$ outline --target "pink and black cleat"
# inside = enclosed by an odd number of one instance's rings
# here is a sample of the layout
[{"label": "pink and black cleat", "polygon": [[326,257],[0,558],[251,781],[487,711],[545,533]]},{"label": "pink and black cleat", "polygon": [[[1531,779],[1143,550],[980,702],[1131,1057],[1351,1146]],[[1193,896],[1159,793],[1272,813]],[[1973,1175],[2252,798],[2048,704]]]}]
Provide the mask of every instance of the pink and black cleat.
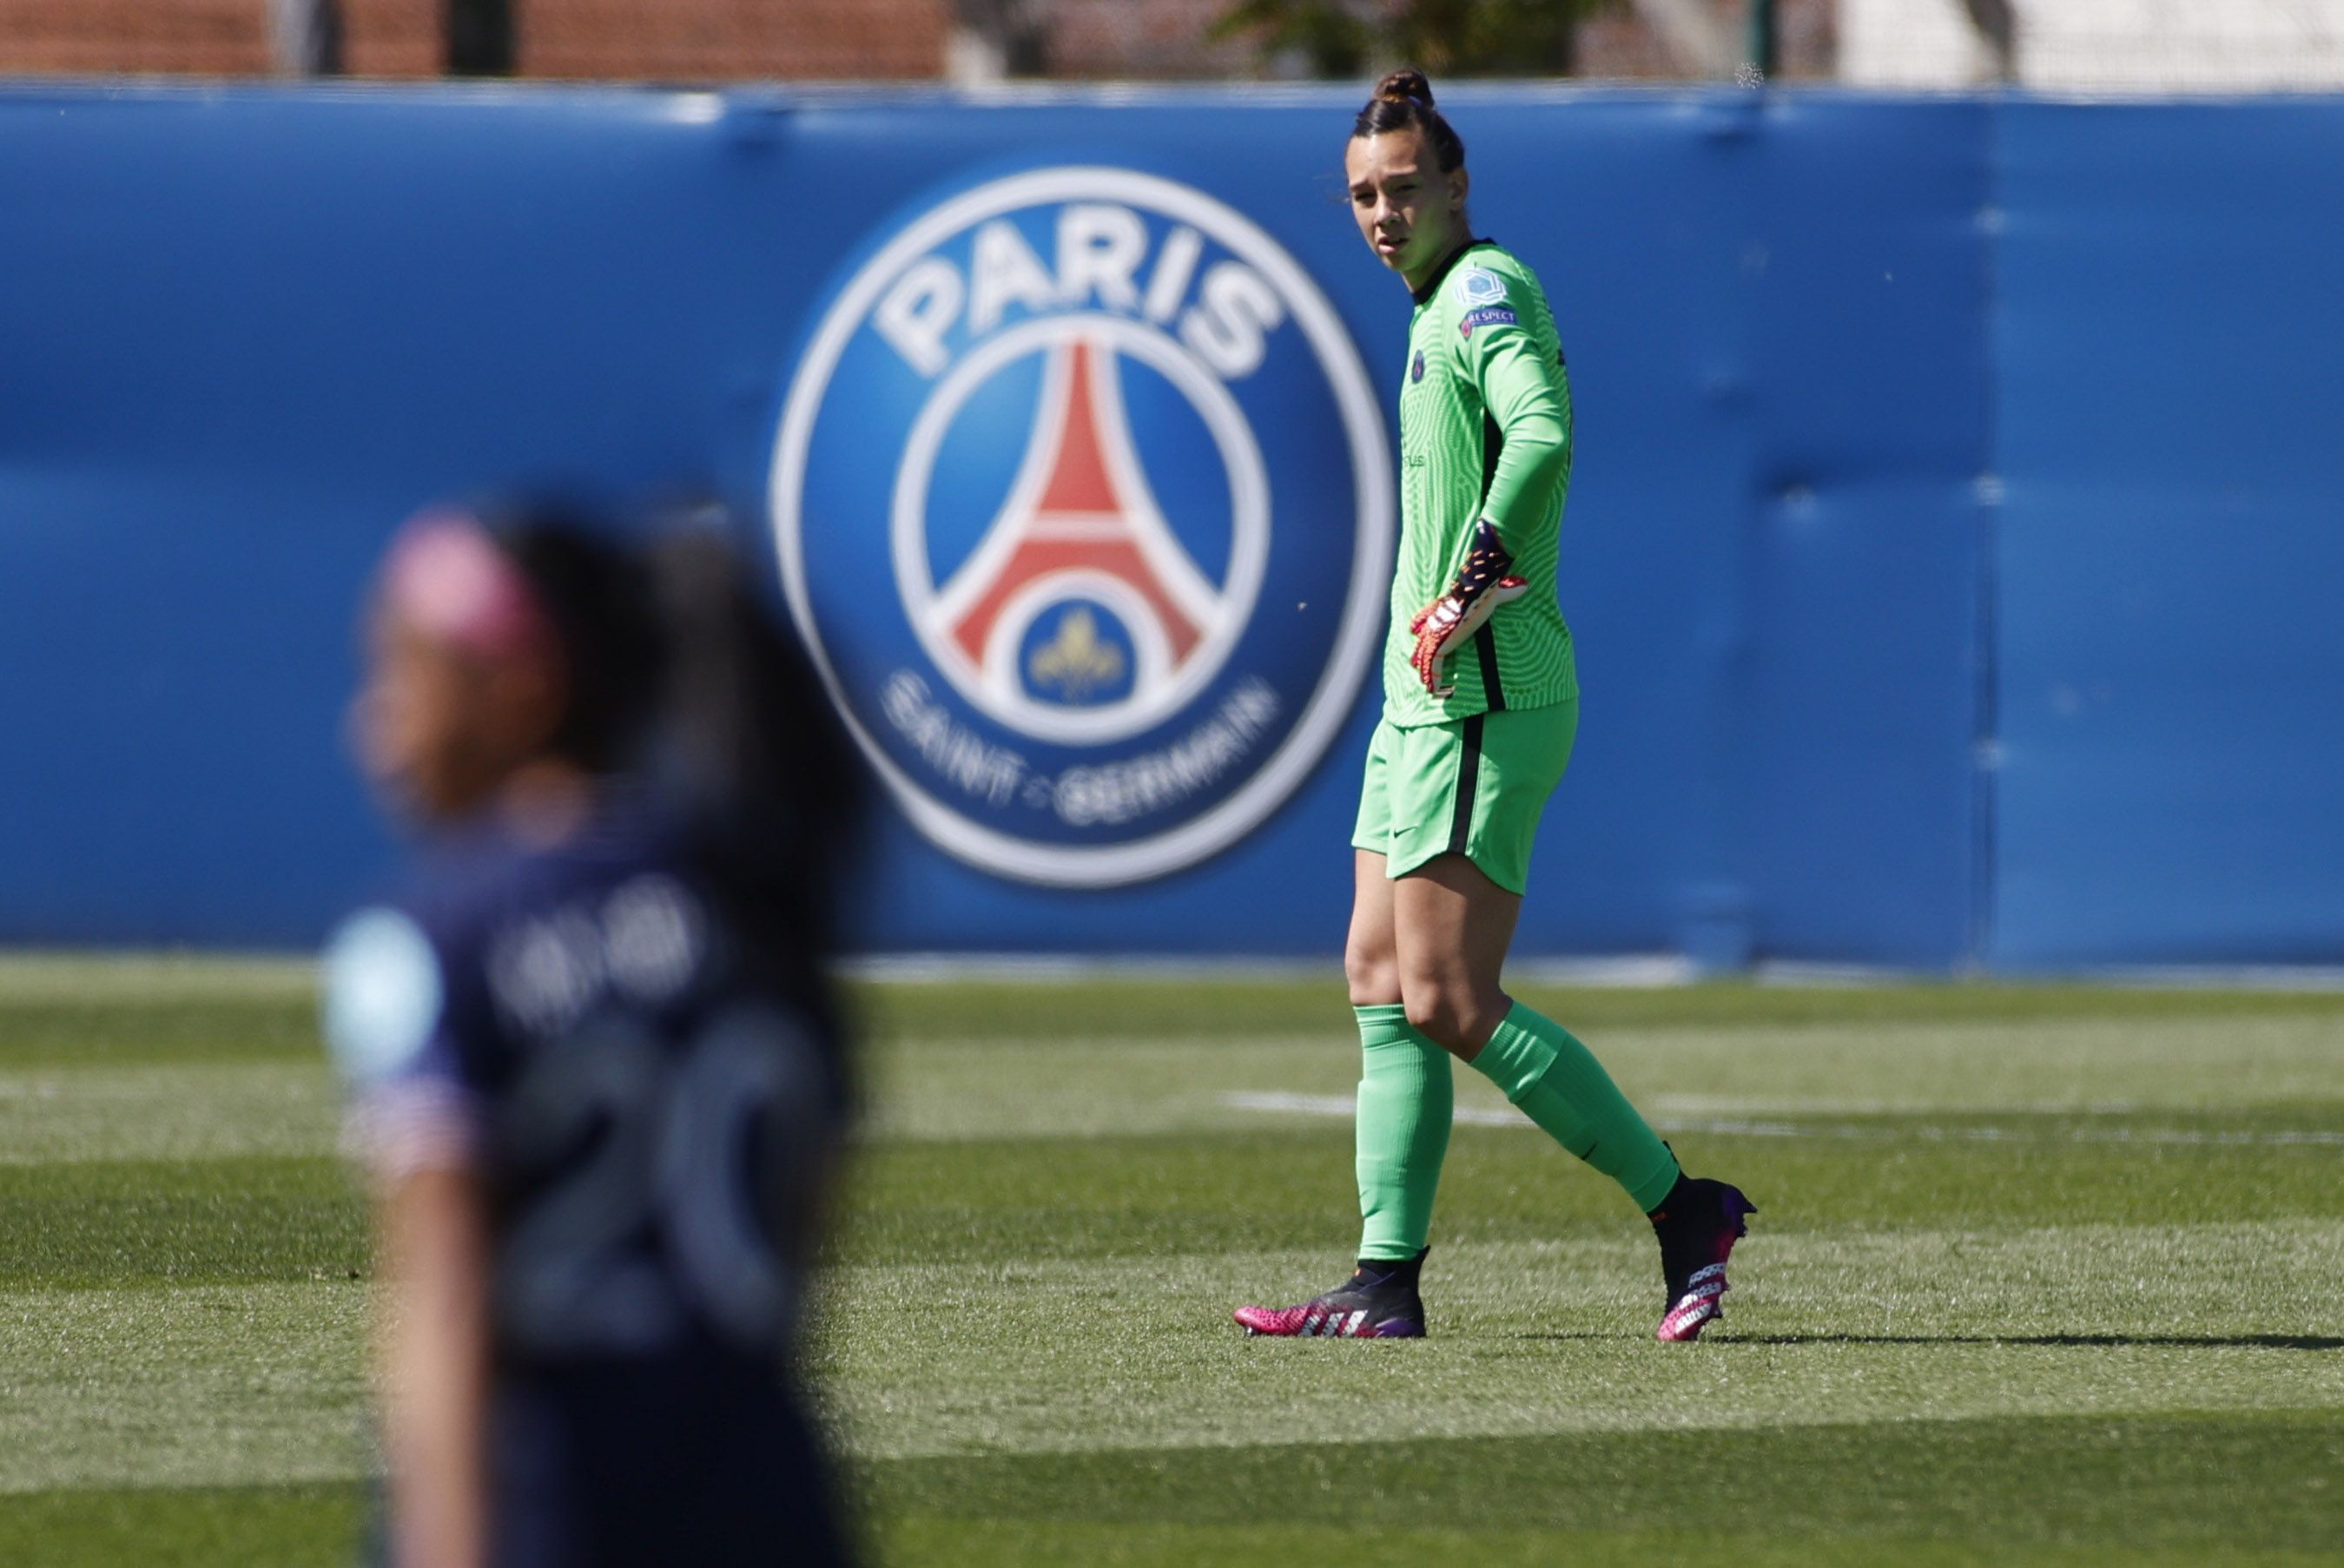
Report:
[{"label": "pink and black cleat", "polygon": [[1746,1216],[1758,1211],[1739,1189],[1714,1180],[1681,1178],[1662,1207],[1651,1215],[1662,1251],[1666,1293],[1665,1311],[1655,1337],[1663,1343],[1693,1342],[1709,1323],[1723,1320],[1721,1299],[1727,1288],[1726,1265],[1735,1241],[1747,1234]]},{"label": "pink and black cleat", "polygon": [[1235,1310],[1233,1319],[1250,1336],[1383,1338],[1421,1338],[1425,1332],[1423,1309],[1418,1289],[1418,1277],[1425,1252],[1421,1251],[1412,1259],[1399,1261],[1360,1260],[1354,1276],[1339,1287],[1298,1305],[1277,1309],[1247,1304]]}]

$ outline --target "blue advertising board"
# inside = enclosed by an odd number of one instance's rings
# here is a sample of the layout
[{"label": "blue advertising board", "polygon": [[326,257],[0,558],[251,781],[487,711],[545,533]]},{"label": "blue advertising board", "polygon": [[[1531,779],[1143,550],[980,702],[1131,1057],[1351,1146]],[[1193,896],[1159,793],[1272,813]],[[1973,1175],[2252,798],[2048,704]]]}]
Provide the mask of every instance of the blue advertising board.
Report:
[{"label": "blue advertising board", "polygon": [[2000,474],[1995,900],[1989,960],[2006,969],[2137,963],[2344,962],[2344,443],[2337,436],[2344,398],[2344,103],[2279,99],[2250,105],[2012,105],[2005,112],[1996,435]]},{"label": "blue advertising board", "polygon": [[[864,950],[1332,955],[1343,937],[1359,765],[1373,719],[1395,514],[1393,427],[1410,305],[1352,228],[1339,168],[1355,93],[1212,89],[1031,94],[21,86],[0,92],[0,940],[302,945],[386,873],[395,850],[339,748],[366,572],[393,527],[428,501],[520,485],[635,497],[711,490],[730,500],[890,799],[854,920]],[[1955,98],[1460,86],[1442,99],[1471,147],[1474,220],[1541,274],[1571,359],[1578,437],[1561,584],[1586,689],[1578,756],[1541,830],[1518,951],[1802,958],[1923,967],[2336,953],[2344,938],[2314,890],[2344,859],[2323,804],[2337,710],[2304,711],[2344,649],[2309,599],[2253,593],[2254,629],[2195,599],[2192,666],[2144,593],[2293,578],[2344,475],[2300,455],[2329,377],[2282,337],[2334,317],[2310,249],[2334,238],[2334,199],[2295,235],[2274,214],[2344,129],[2339,105],[2107,111]],[[2174,317],[2167,342],[2295,365],[2291,411],[2258,432],[2244,406],[2221,427],[2258,467],[2240,489],[2212,449],[2171,440],[2150,408],[2176,389],[2134,312]],[[2210,713],[2227,753],[2160,794],[2153,689]],[[2268,821],[2172,837],[2167,881],[2117,875],[2145,834],[2245,791]],[[2230,226],[2176,254],[2235,269],[2219,303],[2131,256],[2205,216]],[[2127,147],[2187,142],[2204,178],[2151,196],[2114,177]],[[2245,187],[2218,176],[2293,136],[2301,148]],[[2232,680],[2285,666],[2290,683],[2239,708]],[[2288,733],[2328,749],[2308,772],[2271,761]],[[2162,886],[2198,906],[2150,914],[2142,895]],[[2122,530],[2138,514],[2160,543],[2136,552]],[[2074,606],[2076,580],[2134,587]]]}]

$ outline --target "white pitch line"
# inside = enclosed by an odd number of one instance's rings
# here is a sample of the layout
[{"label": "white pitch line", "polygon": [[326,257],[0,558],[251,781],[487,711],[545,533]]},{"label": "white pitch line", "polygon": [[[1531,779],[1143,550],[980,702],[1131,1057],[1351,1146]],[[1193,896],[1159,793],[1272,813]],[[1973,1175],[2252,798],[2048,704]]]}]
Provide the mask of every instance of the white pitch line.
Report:
[{"label": "white pitch line", "polygon": [[[1260,1111],[1349,1119],[1355,1114],[1355,1101],[1351,1097],[1280,1092],[1240,1092],[1222,1095],[1223,1103],[1234,1109]],[[1531,1125],[1519,1111],[1459,1107],[1453,1112],[1453,1121],[1468,1124],[1499,1126]]]},{"label": "white pitch line", "polygon": [[[2213,1146],[2344,1146],[2344,1131],[2208,1131],[2177,1129],[2079,1128],[2056,1132],[1986,1126],[1878,1128],[1854,1125],[1716,1118],[1654,1118],[1652,1126],[1663,1132],[1793,1139],[1824,1139],[1872,1141],[1929,1141],[2004,1142],[2093,1142]],[[1243,1111],[1349,1119],[1356,1113],[1351,1097],[1278,1092],[1237,1092],[1222,1096],[1224,1105]],[[1455,1121],[1475,1125],[1530,1127],[1529,1120],[1517,1112],[1466,1107],[1454,1111]]]}]

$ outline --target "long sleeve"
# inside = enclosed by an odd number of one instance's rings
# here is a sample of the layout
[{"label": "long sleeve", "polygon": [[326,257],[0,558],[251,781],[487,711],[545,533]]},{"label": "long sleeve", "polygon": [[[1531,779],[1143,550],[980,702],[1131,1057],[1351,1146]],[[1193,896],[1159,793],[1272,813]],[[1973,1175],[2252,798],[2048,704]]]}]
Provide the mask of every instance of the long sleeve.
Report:
[{"label": "long sleeve", "polygon": [[1469,309],[1460,325],[1467,328],[1459,349],[1466,368],[1480,391],[1499,447],[1481,509],[1509,552],[1520,558],[1541,531],[1555,527],[1561,492],[1569,482],[1572,452],[1572,417],[1568,381],[1561,363],[1541,349],[1538,337],[1518,319],[1518,312],[1531,306],[1501,297]]}]

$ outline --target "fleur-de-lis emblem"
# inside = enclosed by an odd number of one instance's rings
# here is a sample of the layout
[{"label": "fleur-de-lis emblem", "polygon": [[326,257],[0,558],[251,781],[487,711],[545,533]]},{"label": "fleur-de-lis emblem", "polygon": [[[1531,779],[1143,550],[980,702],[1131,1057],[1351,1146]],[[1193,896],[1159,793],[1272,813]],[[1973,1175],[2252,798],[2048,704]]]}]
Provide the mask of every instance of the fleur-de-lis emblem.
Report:
[{"label": "fleur-de-lis emblem", "polygon": [[1122,650],[1100,639],[1095,618],[1090,608],[1076,606],[1063,618],[1055,640],[1034,652],[1027,668],[1036,684],[1056,687],[1069,701],[1083,702],[1098,688],[1119,679],[1126,665]]}]

